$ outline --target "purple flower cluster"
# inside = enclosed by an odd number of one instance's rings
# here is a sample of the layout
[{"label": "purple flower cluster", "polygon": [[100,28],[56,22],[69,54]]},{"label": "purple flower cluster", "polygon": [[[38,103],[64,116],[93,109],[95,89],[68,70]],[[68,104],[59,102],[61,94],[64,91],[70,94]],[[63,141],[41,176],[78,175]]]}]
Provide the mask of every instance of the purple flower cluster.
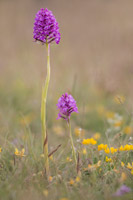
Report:
[{"label": "purple flower cluster", "polygon": [[58,118],[56,119],[62,118],[68,121],[70,118],[70,116],[72,112],[77,112],[78,114],[78,109],[76,105],[76,102],[72,96],[73,95],[69,95],[67,93],[63,94],[59,99],[58,102],[57,107],[59,110]]},{"label": "purple flower cluster", "polygon": [[35,18],[33,35],[35,35],[32,37],[36,40],[34,41],[41,41],[43,43],[52,43],[50,42],[54,41],[58,44],[59,44],[61,36],[59,30],[58,22],[56,20],[52,12],[46,8],[47,9],[41,8],[37,13]]},{"label": "purple flower cluster", "polygon": [[125,185],[123,185],[116,191],[117,192],[112,195],[115,196],[121,196],[127,193],[131,192],[131,189]]}]

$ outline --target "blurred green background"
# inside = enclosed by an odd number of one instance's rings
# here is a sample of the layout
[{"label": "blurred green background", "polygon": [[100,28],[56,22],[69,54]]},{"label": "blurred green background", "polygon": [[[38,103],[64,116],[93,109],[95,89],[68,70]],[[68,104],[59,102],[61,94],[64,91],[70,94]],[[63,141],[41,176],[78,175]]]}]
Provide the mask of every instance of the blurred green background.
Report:
[{"label": "blurred green background", "polygon": [[60,90],[64,91],[72,88],[75,79],[77,80],[76,84],[78,88],[83,85],[96,85],[110,92],[121,90],[121,91],[131,95],[132,88],[133,62],[132,51],[133,53],[133,11],[132,13],[133,4],[133,0],[92,0],[85,1],[75,0],[70,1],[60,0],[0,0],[0,58],[0,80],[7,82],[9,87],[15,80],[22,80],[30,85],[36,85],[45,78],[46,60],[46,56],[45,47],[34,43],[32,35],[33,29],[33,25],[36,12],[42,7],[52,10],[60,26],[61,37],[61,41],[59,45],[53,44],[51,46],[51,63],[52,71],[51,76],[50,91],[53,95]]},{"label": "blurred green background", "polygon": [[37,132],[41,130],[40,123],[41,86],[45,79],[46,75],[46,50],[45,45],[40,45],[34,42],[33,37],[33,25],[36,12],[42,7],[52,10],[56,18],[59,23],[61,35],[61,40],[59,45],[51,44],[51,78],[48,96],[48,123],[50,128],[51,122],[58,123],[56,120],[57,115],[56,104],[62,93],[67,92],[71,92],[74,97],[77,101],[80,112],[81,111],[76,123],[89,129],[89,122],[92,128],[98,129],[95,125],[94,119],[97,118],[91,114],[91,119],[84,117],[84,113],[93,108],[92,103],[98,106],[102,103],[105,107],[107,103],[111,109],[111,102],[114,95],[119,94],[125,95],[131,103],[133,96],[132,92],[133,78],[133,58],[132,54],[133,50],[133,11],[132,13],[133,4],[133,0],[92,0],[85,1],[75,0],[70,1],[60,0],[0,0],[0,78],[0,116],[1,132],[4,136],[8,131],[13,130],[11,135],[18,134],[17,124],[16,119],[20,118],[30,113],[33,113],[33,131]]}]

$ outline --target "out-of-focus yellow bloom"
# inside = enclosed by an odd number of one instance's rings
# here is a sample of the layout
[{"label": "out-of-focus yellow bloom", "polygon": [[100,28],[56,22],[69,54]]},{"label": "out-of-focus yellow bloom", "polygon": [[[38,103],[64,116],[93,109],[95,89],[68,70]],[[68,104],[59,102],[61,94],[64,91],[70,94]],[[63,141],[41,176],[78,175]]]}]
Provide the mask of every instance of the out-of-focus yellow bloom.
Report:
[{"label": "out-of-focus yellow bloom", "polygon": [[0,148],[0,154],[2,152],[2,148]]},{"label": "out-of-focus yellow bloom", "polygon": [[43,194],[46,198],[48,195],[48,190],[43,190]]},{"label": "out-of-focus yellow bloom", "polygon": [[106,155],[105,161],[108,162],[112,162],[112,159],[107,157]]},{"label": "out-of-focus yellow bloom", "polygon": [[78,127],[77,126],[74,130],[75,135],[78,137],[83,138],[85,134],[85,132],[82,128]]},{"label": "out-of-focus yellow bloom", "polygon": [[118,121],[114,122],[114,127],[116,127],[116,128],[121,126],[123,122],[122,120],[120,121]]},{"label": "out-of-focus yellow bloom", "polygon": [[130,145],[130,150],[132,150],[133,152],[133,145]]},{"label": "out-of-focus yellow bloom", "polygon": [[133,175],[133,161],[132,164],[128,163],[127,168],[131,170],[131,174]]},{"label": "out-of-focus yellow bloom", "polygon": [[106,145],[108,144],[101,144],[99,145],[98,146],[98,151],[104,150],[109,147]]},{"label": "out-of-focus yellow bloom", "polygon": [[125,127],[123,132],[126,134],[131,134],[132,130],[133,129],[129,126],[127,126]]},{"label": "out-of-focus yellow bloom", "polygon": [[90,144],[94,145],[97,144],[97,141],[92,138],[90,138]]},{"label": "out-of-focus yellow bloom", "polygon": [[64,129],[60,126],[55,126],[54,128],[53,126],[53,131],[56,135],[61,136],[65,135],[64,134]]},{"label": "out-of-focus yellow bloom", "polygon": [[128,161],[128,163],[127,168],[130,169],[132,169],[133,171],[133,161],[131,165]]},{"label": "out-of-focus yellow bloom", "polygon": [[110,153],[110,149],[108,148],[107,148],[104,150],[106,154],[109,154]]},{"label": "out-of-focus yellow bloom", "polygon": [[94,138],[90,138],[86,139],[83,139],[82,143],[83,145],[87,145],[91,144],[94,145],[98,143],[96,142],[98,141],[94,140]]},{"label": "out-of-focus yellow bloom", "polygon": [[49,176],[48,180],[50,181],[48,182],[52,182],[53,178],[52,176]]},{"label": "out-of-focus yellow bloom", "polygon": [[80,177],[78,175],[75,180],[76,182],[80,182]]},{"label": "out-of-focus yellow bloom", "polygon": [[99,168],[101,165],[101,160],[100,160],[95,164],[94,165],[88,164],[88,168],[92,170]]},{"label": "out-of-focus yellow bloom", "polygon": [[98,132],[96,132],[93,137],[95,140],[99,140],[101,136],[102,135]]},{"label": "out-of-focus yellow bloom", "polygon": [[68,200],[70,199],[63,197],[65,198],[60,198],[60,200]]},{"label": "out-of-focus yellow bloom", "polygon": [[121,145],[119,149],[119,151],[124,151],[124,147]]},{"label": "out-of-focus yellow bloom", "polygon": [[98,151],[104,150],[105,152],[105,153],[109,154],[109,153],[113,154],[117,152],[118,150],[121,151],[128,151],[133,150],[133,145],[125,144],[127,145],[123,146],[121,144],[120,148],[116,149],[118,148],[110,147],[110,148],[106,145],[108,144],[102,144],[98,145]]},{"label": "out-of-focus yellow bloom", "polygon": [[125,146],[120,145],[122,146],[119,148],[119,151],[128,151],[133,150],[133,145],[126,144]]},{"label": "out-of-focus yellow bloom", "polygon": [[124,150],[127,151],[131,150],[131,145],[126,144],[124,147]]},{"label": "out-of-focus yellow bloom", "polygon": [[72,159],[69,157],[67,157],[66,160],[68,162],[72,162]]},{"label": "out-of-focus yellow bloom", "polygon": [[75,183],[73,179],[70,179],[69,184],[72,185]]},{"label": "out-of-focus yellow bloom", "polygon": [[114,98],[115,103],[119,104],[123,104],[125,101],[125,97],[122,95],[116,95]]},{"label": "out-of-focus yellow bloom", "polygon": [[87,153],[87,152],[86,148],[84,148],[83,147],[82,152],[85,156]]},{"label": "out-of-focus yellow bloom", "polygon": [[122,172],[120,180],[120,182],[124,182],[127,178],[127,175],[123,172]]},{"label": "out-of-focus yellow bloom", "polygon": [[117,152],[117,148],[116,150],[113,146],[112,148],[111,146],[110,151],[113,155],[115,152]]},{"label": "out-of-focus yellow bloom", "polygon": [[24,155],[25,151],[24,147],[20,152],[16,147],[15,150],[14,154],[19,157],[23,157],[27,155]]},{"label": "out-of-focus yellow bloom", "polygon": [[124,167],[126,165],[122,162],[121,161],[121,166]]},{"label": "out-of-focus yellow bloom", "polygon": [[115,115],[115,113],[110,111],[107,111],[105,114],[108,119],[114,119]]}]

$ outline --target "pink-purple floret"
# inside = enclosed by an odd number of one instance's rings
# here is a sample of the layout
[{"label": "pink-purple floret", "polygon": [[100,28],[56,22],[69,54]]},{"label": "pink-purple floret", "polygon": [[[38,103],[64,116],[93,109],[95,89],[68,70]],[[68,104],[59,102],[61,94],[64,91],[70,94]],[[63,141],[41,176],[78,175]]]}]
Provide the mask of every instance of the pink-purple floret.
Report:
[{"label": "pink-purple floret", "polygon": [[37,13],[35,17],[33,36],[33,39],[34,37],[35,41],[39,41],[43,43],[52,43],[50,42],[54,41],[58,44],[59,44],[61,36],[59,30],[58,22],[56,20],[52,12],[46,8],[47,9],[41,8]]},{"label": "pink-purple floret", "polygon": [[127,193],[131,192],[131,188],[127,187],[126,185],[122,185],[113,195],[114,196],[121,196]]},{"label": "pink-purple floret", "polygon": [[69,95],[66,93],[64,94],[59,98],[58,102],[57,107],[59,110],[58,118],[56,119],[62,118],[68,121],[70,118],[72,112],[74,112],[78,113],[78,109],[76,105],[76,102],[72,96],[73,95]]}]

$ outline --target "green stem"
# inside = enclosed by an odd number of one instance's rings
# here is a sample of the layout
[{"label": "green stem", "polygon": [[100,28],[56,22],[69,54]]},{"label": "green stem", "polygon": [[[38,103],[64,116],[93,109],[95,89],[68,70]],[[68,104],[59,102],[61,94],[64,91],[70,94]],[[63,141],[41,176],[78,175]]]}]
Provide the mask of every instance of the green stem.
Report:
[{"label": "green stem", "polygon": [[46,78],[45,83],[42,88],[42,99],[41,110],[41,114],[42,130],[42,143],[44,154],[45,164],[44,162],[46,173],[46,175],[49,175],[49,167],[48,152],[48,142],[46,130],[46,105],[47,95],[48,89],[50,78],[50,44],[46,43],[47,55],[47,74]]},{"label": "green stem", "polygon": [[69,134],[72,148],[72,154],[75,161],[76,166],[77,168],[77,161],[76,154],[73,141],[71,130],[71,126],[70,119],[68,123],[69,125]]}]

